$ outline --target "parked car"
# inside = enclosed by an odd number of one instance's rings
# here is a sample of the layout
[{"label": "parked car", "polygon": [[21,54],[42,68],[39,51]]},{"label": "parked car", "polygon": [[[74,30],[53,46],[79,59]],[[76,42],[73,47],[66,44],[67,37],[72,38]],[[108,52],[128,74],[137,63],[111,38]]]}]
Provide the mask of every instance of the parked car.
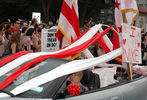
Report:
[{"label": "parked car", "polygon": [[[98,76],[97,77],[96,79],[94,76],[94,80],[93,84],[95,87],[77,96],[66,95],[62,97],[61,98],[58,94],[62,92],[66,86],[67,78],[68,80],[68,75],[65,75],[61,77],[56,78],[56,79],[45,83],[45,84],[38,86],[20,94],[16,95],[15,95],[12,93],[10,91],[22,84],[34,78],[52,70],[59,67],[60,65],[68,63],[70,61],[66,60],[53,58],[50,58],[44,61],[32,68],[31,68],[18,77],[14,82],[4,89],[0,91],[0,94],[6,94],[10,96],[11,97],[1,97],[0,100],[147,100],[147,77],[140,76],[131,80],[123,80],[105,87],[100,88],[100,81],[101,81]],[[6,74],[1,77],[0,78],[0,83],[13,72],[15,72],[13,71],[19,68],[18,66],[17,68]],[[88,78],[87,77],[91,78],[91,76],[86,73],[87,72],[83,73],[88,75],[83,76],[84,79],[84,77]],[[94,75],[96,75],[96,74],[93,73],[89,71],[91,73]]]}]

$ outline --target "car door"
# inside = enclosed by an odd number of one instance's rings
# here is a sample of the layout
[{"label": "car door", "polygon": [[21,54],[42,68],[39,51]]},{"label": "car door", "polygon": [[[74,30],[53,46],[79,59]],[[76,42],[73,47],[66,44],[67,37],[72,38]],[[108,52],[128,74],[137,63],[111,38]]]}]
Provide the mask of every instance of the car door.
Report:
[{"label": "car door", "polygon": [[109,86],[111,87],[102,88],[97,90],[92,91],[88,91],[88,92],[78,96],[77,96],[72,97],[74,96],[70,96],[66,98],[60,99],[56,99],[59,100],[123,100],[123,98],[120,91],[118,87],[113,87]]},{"label": "car door", "polygon": [[131,81],[127,84],[120,86],[120,89],[119,89],[121,92],[123,96],[123,99],[126,100],[147,100],[147,77],[143,78],[139,78],[135,80]]},{"label": "car door", "polygon": [[52,99],[42,99],[30,98],[0,98],[0,100],[54,100]]}]

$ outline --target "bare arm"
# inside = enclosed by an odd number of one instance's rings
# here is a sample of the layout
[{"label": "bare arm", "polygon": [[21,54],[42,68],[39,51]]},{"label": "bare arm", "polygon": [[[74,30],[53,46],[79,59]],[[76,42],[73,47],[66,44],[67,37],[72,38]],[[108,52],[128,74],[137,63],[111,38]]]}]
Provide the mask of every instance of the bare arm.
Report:
[{"label": "bare arm", "polygon": [[16,52],[16,43],[13,43],[11,46],[12,54],[15,54]]}]

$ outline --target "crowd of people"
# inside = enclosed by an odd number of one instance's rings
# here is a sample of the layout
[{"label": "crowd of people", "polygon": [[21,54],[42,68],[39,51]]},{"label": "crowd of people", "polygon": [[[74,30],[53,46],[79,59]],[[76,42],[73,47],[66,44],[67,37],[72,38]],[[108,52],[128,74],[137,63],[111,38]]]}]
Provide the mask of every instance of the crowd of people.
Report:
[{"label": "crowd of people", "polygon": [[40,52],[41,50],[41,30],[47,26],[44,24],[38,24],[38,21],[34,18],[29,22],[21,20],[15,20],[11,21],[11,24],[10,22],[6,22],[0,25],[0,57],[2,57],[10,54],[14,54],[20,51],[24,51],[25,49],[25,51],[34,52]]},{"label": "crowd of people", "polygon": [[[24,51],[35,52],[40,52],[41,50],[41,30],[44,28],[48,28],[50,27],[45,24],[38,24],[38,23],[37,19],[33,18],[32,20],[28,22],[23,20],[13,20],[10,22],[6,22],[2,24],[0,24],[0,57],[2,57],[10,54],[14,54],[20,51]],[[147,65],[147,32],[142,34],[142,56],[144,66],[146,63]],[[84,22],[84,26],[81,28],[80,29],[81,34],[86,30],[92,26],[94,25],[93,19],[91,17],[89,21],[85,20]],[[95,47],[96,47],[95,50],[93,48],[91,51],[94,56],[99,56],[105,54],[105,52],[97,43]],[[109,33],[108,36],[110,35]],[[112,33],[113,35],[113,32]],[[110,37],[111,39],[111,36]]]}]

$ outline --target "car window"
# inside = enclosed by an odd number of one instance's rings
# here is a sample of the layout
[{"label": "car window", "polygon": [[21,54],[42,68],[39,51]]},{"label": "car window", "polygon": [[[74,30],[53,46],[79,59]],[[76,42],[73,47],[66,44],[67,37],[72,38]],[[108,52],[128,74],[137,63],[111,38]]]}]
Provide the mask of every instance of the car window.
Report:
[{"label": "car window", "polygon": [[[52,58],[50,58],[38,64],[26,71],[17,78],[11,85],[4,89],[4,90],[9,91],[13,90],[13,89],[27,81],[42,74],[43,74],[52,70],[60,65],[65,63],[69,61],[65,60]],[[21,94],[21,96],[25,97],[29,97],[29,95],[31,96],[36,95],[40,95],[42,96],[46,90],[53,82],[52,80],[51,82],[49,82],[37,87],[35,87],[24,93],[23,93],[24,95]],[[15,70],[19,68],[18,66],[17,68],[6,74],[1,77],[0,82],[1,82],[14,72]]]},{"label": "car window", "polygon": [[[105,90],[117,87],[131,82],[135,81],[139,78],[142,77],[134,73],[133,74],[133,80],[131,81],[127,79],[127,75],[126,73],[124,74],[120,72],[119,75],[117,72],[117,76],[115,72],[115,75],[114,73],[111,79],[110,77],[109,75],[110,80],[109,78],[109,81],[108,79],[104,80],[100,80],[103,78],[99,78],[99,74],[94,73],[92,75],[90,75],[89,74],[91,80],[93,78],[94,79],[94,84],[93,85],[97,84],[98,86],[100,83],[100,81],[104,81],[101,85],[108,81],[109,82],[109,84],[104,86],[104,85],[102,86],[90,89],[87,90],[89,91],[84,91],[86,92],[82,93],[78,95],[82,95],[96,92]],[[62,86],[57,93],[55,98],[59,99],[60,98],[69,98],[74,96],[69,95],[69,92],[67,95],[67,90],[65,93],[65,89],[69,88],[67,86],[67,82],[69,79],[68,77]],[[89,81],[88,84],[90,84],[92,81]],[[112,80],[116,80],[112,82],[111,82]],[[94,74],[94,78],[93,76],[92,76]],[[85,73],[88,74],[90,73]]]}]

